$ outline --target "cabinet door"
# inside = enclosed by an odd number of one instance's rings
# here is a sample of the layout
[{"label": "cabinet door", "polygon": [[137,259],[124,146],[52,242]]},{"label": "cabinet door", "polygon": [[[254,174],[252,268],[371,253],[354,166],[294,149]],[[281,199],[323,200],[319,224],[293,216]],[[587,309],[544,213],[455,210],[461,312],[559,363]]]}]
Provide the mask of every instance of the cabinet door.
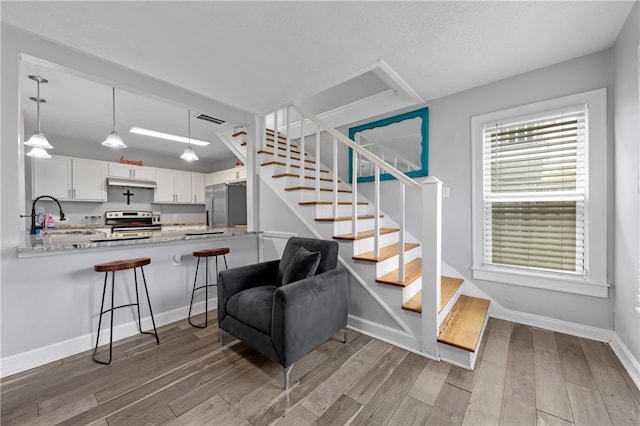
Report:
[{"label": "cabinet door", "polygon": [[131,166],[132,172],[132,177],[137,179],[154,180],[155,178],[155,169],[151,167],[139,166]]},{"label": "cabinet door", "polygon": [[71,159],[64,157],[53,157],[49,159],[32,159],[32,198],[34,199],[42,195],[49,195],[61,200],[68,200],[72,198],[72,174]]},{"label": "cabinet door", "polygon": [[99,201],[103,202],[107,200],[106,181],[106,166],[104,162],[100,161],[80,159],[73,159],[72,163],[73,193],[73,198],[77,200],[90,201]]},{"label": "cabinet door", "polygon": [[129,178],[133,177],[131,171],[131,166],[126,164],[116,163],[112,162],[108,164],[108,177],[114,177]]},{"label": "cabinet door", "polygon": [[174,173],[172,170],[168,170],[156,169],[156,180],[157,186],[155,190],[155,203],[171,203],[175,202],[174,193]]},{"label": "cabinet door", "polygon": [[176,197],[176,202],[181,203],[193,203],[192,190],[192,172],[187,172],[175,171],[174,174],[175,178],[174,185]]},{"label": "cabinet door", "polygon": [[192,173],[192,185],[193,199],[193,203],[200,204],[205,203],[205,175],[201,173]]}]

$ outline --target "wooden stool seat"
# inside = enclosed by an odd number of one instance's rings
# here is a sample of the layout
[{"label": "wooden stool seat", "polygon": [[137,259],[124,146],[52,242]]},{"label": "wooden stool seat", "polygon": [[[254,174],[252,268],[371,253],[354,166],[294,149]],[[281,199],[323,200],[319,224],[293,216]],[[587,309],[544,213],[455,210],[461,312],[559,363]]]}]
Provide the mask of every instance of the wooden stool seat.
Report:
[{"label": "wooden stool seat", "polygon": [[[208,301],[209,287],[213,287],[217,286],[218,266],[218,256],[222,256],[224,260],[225,268],[228,268],[227,264],[226,255],[230,253],[230,249],[227,247],[222,247],[218,248],[214,248],[198,250],[192,252],[192,255],[197,258],[197,262],[192,293],[191,298],[188,316],[188,322],[193,326],[199,328],[206,328],[208,324]],[[205,317],[204,324],[195,324],[192,319],[191,314],[196,290],[205,289]],[[216,283],[214,284],[209,282],[209,269],[208,258],[210,257],[215,257],[216,269]],[[205,258],[205,282],[202,286],[197,286],[197,280],[200,261],[201,258]]]},{"label": "wooden stool seat", "polygon": [[130,269],[147,265],[151,264],[151,259],[147,257],[143,258],[140,258],[124,260],[120,260],[99,264],[94,265],[94,272],[110,272],[123,270]]},{"label": "wooden stool seat", "polygon": [[[159,338],[156,327],[150,300],[143,266],[151,264],[151,259],[147,257],[121,260],[94,265],[94,272],[104,272],[105,274],[98,326],[96,341],[93,353],[93,360],[99,364],[110,365],[112,358],[114,311],[118,309],[135,306],[137,309],[138,328],[140,333],[154,336],[157,344],[159,344]],[[135,294],[136,298],[135,303],[130,303],[114,306],[115,292],[115,272],[129,269],[133,269]],[[143,331],[141,325],[140,301],[138,289],[137,268],[140,268],[143,280],[143,285],[148,305],[153,327],[153,332],[149,331]],[[109,358],[105,361],[97,358],[97,352],[100,339],[102,320],[103,315],[110,312],[110,327]],[[105,299],[107,288],[107,281],[109,272],[111,272],[111,307],[105,310]]]},{"label": "wooden stool seat", "polygon": [[194,257],[204,257],[219,256],[223,255],[228,254],[230,253],[230,249],[227,247],[221,247],[223,248],[206,249],[194,251],[193,254]]}]

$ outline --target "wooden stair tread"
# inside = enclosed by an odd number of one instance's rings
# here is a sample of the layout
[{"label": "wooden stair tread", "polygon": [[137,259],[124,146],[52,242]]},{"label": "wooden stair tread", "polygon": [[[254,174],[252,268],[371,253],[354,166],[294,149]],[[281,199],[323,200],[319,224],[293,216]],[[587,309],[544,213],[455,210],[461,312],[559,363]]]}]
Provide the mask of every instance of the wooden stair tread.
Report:
[{"label": "wooden stair tread", "polygon": [[[441,304],[439,310],[440,312],[453,296],[457,290],[462,284],[464,280],[459,278],[455,278],[446,276],[441,276]],[[422,300],[421,291],[420,291],[408,301],[402,305],[402,309],[408,310],[419,313],[422,313]]]},{"label": "wooden stair tread", "polygon": [[[344,221],[348,221],[352,220],[352,216],[344,216],[346,217],[328,218],[315,218],[315,221],[322,222],[333,222]],[[375,217],[374,215],[361,215],[363,216],[358,216],[358,220],[371,219]],[[381,217],[383,217],[382,214]]]},{"label": "wooden stair tread", "polygon": [[246,135],[248,133],[245,131],[241,131],[237,132],[233,134],[232,133],[232,137],[237,137],[242,135]]},{"label": "wooden stair tread", "polygon": [[[286,167],[286,163],[279,161],[269,161],[267,162],[261,163],[261,166],[276,165]],[[305,166],[305,170],[315,171],[315,167]],[[298,165],[291,164],[290,167],[299,169],[301,167]],[[329,170],[325,169],[321,169],[320,172],[323,173],[329,173]]]},{"label": "wooden stair tread", "polygon": [[[300,176],[301,175],[295,173],[282,173],[273,175],[271,176],[274,178],[290,177],[299,178]],[[333,179],[329,178],[322,178],[321,176],[320,180],[322,181],[329,182],[333,182]],[[314,180],[315,180],[315,176],[305,176],[305,179]],[[340,179],[339,182],[341,182]]]},{"label": "wooden stair tread", "polygon": [[441,301],[439,311],[443,311],[442,310],[454,295],[455,293],[462,284],[464,280],[459,278],[455,278],[446,276],[441,276]]},{"label": "wooden stair tread", "polygon": [[[370,230],[368,231],[364,231],[358,232],[354,238],[351,233],[338,235],[333,236],[333,239],[346,240],[360,240],[365,238],[369,238],[374,236],[374,230]],[[388,234],[393,232],[397,232],[400,230],[396,228],[380,228],[380,235]]]},{"label": "wooden stair tread", "polygon": [[[314,187],[299,186],[295,186],[297,187],[291,187],[285,188],[285,191],[304,190],[316,191]],[[352,190],[338,189],[339,194],[340,193],[352,193]],[[320,191],[329,192],[333,192],[333,189],[327,188],[320,188]]]},{"label": "wooden stair tread", "polygon": [[[380,248],[380,258],[373,257],[375,256],[374,250],[353,256],[352,259],[365,261],[378,262],[385,260],[399,254],[399,243],[398,243]],[[405,243],[404,250],[407,251],[419,246],[421,244],[415,243]]]},{"label": "wooden stair tread", "polygon": [[417,291],[419,292],[416,294],[406,302],[402,305],[402,309],[422,314],[422,296],[421,291]]},{"label": "wooden stair tread", "polygon": [[482,331],[488,312],[490,302],[489,300],[461,295],[452,309],[440,326],[438,341],[470,352],[475,352],[478,346]]},{"label": "wooden stair tread", "polygon": [[[260,150],[256,153],[261,154],[265,154],[275,156],[274,152],[264,150]],[[312,160],[305,158],[304,162],[307,163],[314,164],[317,163],[313,160]],[[278,153],[277,156],[282,158],[286,158],[286,154],[284,154]],[[291,160],[296,161],[300,161],[300,157],[291,157]]]},{"label": "wooden stair tread", "polygon": [[[296,154],[300,155],[300,151],[291,146],[290,153]],[[281,151],[285,151],[286,153],[286,147],[282,147],[279,143],[278,149]],[[266,147],[273,149],[274,147],[274,145],[272,144],[268,144],[267,142]],[[309,154],[305,153],[305,156]]]},{"label": "wooden stair tread", "polygon": [[412,283],[414,281],[421,276],[422,270],[422,263],[420,258],[413,260],[405,265],[405,280],[400,282],[399,277],[399,268],[392,271],[377,278],[376,282],[383,284],[387,284],[396,286],[405,287]]},{"label": "wooden stair tread", "polygon": [[[306,201],[302,202],[297,203],[300,205],[333,205],[333,201]],[[338,204],[341,205],[352,205],[353,203],[349,201],[339,201]],[[360,201],[356,203],[359,205],[368,205],[368,202],[364,201]]]}]

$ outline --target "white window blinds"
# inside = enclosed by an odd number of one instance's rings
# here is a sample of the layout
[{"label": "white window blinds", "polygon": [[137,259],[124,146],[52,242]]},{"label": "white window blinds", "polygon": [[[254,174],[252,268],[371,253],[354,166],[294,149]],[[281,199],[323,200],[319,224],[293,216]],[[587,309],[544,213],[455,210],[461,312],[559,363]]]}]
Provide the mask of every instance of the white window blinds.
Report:
[{"label": "white window blinds", "polygon": [[483,130],[483,260],[485,264],[502,265],[569,272],[584,275],[585,271],[586,129],[585,123],[587,116],[586,104],[576,107],[529,118],[506,122],[485,124]]}]

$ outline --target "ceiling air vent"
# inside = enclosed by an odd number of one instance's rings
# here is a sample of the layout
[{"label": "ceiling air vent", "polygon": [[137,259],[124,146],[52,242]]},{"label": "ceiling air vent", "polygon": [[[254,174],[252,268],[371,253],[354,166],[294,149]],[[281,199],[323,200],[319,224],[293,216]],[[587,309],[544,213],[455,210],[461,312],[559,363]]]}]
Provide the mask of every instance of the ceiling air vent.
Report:
[{"label": "ceiling air vent", "polygon": [[217,125],[220,125],[226,122],[224,120],[209,116],[205,114],[199,114],[194,117],[196,118],[207,121],[211,122]]}]

